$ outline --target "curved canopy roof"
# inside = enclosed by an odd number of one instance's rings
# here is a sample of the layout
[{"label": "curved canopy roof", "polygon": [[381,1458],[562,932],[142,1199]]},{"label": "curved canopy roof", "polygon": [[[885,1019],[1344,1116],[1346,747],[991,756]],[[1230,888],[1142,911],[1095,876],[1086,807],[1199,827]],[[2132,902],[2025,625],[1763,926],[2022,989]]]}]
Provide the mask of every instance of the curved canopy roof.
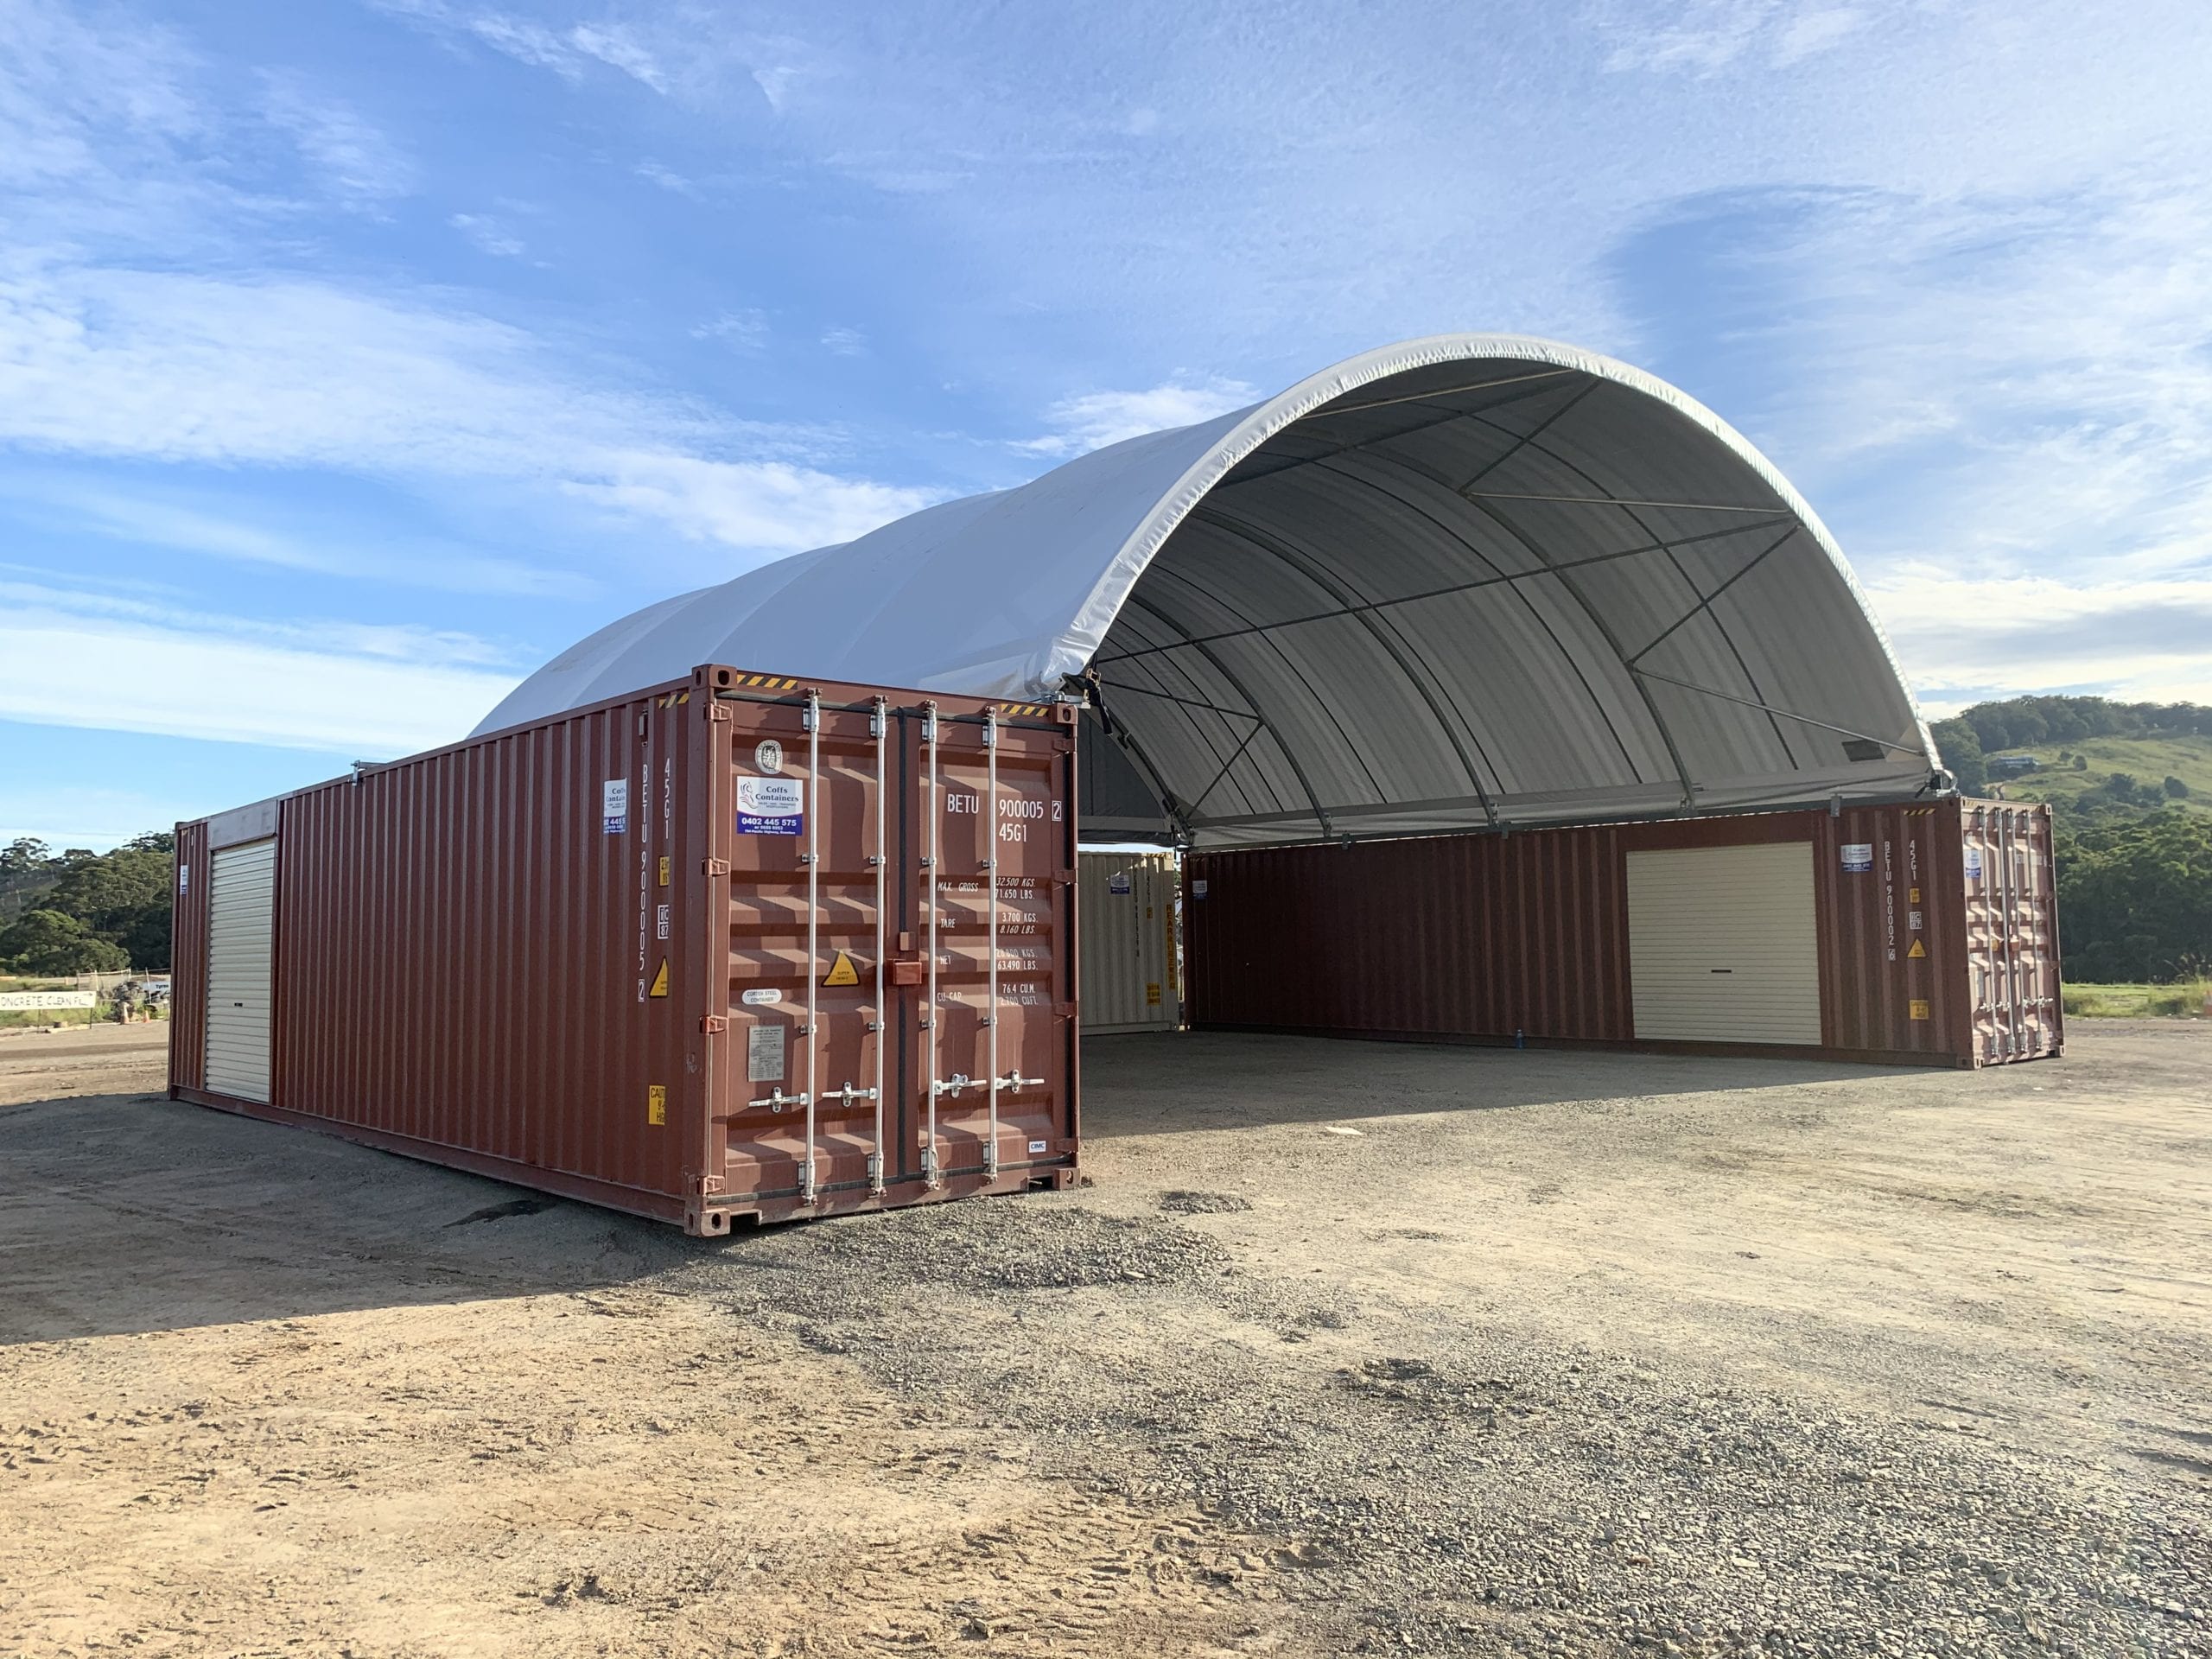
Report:
[{"label": "curved canopy roof", "polygon": [[935,505],[862,537],[652,605],[588,637],[524,681],[477,729],[494,731],[681,677],[699,663],[1030,701],[1086,688],[1109,741],[1090,746],[1152,817],[1211,845],[1701,811],[1909,792],[1926,784],[1937,755],[1909,688],[1840,552],[1808,505],[1739,435],[1683,393],[1622,363],[1552,342],[1506,335],[1445,335],[1387,347],[1341,363],[1249,410],[1090,453],[1017,488]]}]

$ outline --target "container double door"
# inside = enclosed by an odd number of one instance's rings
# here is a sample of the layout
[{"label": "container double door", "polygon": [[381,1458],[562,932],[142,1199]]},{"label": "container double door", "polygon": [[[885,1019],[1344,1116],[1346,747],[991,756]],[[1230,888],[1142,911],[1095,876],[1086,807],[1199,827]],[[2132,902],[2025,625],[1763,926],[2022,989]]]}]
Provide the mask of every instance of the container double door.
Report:
[{"label": "container double door", "polygon": [[1177,931],[1179,881],[1173,858],[1169,855],[1087,852],[1080,853],[1080,990],[1083,1032],[1087,1035],[1175,1030],[1181,1021]]},{"label": "container double door", "polygon": [[1974,802],[1960,806],[1973,1043],[1977,1060],[1985,1065],[2056,1054],[2063,1043],[2050,823],[2044,809]]},{"label": "container double door", "polygon": [[727,997],[708,1017],[725,1022],[711,1075],[709,1169],[724,1169],[729,1187],[802,1214],[1029,1183],[1072,1167],[1077,1135],[1072,949],[1075,867],[1072,729],[1049,705],[978,715],[886,700],[849,705],[787,697],[718,703],[710,728],[720,747],[710,842],[728,874]]}]

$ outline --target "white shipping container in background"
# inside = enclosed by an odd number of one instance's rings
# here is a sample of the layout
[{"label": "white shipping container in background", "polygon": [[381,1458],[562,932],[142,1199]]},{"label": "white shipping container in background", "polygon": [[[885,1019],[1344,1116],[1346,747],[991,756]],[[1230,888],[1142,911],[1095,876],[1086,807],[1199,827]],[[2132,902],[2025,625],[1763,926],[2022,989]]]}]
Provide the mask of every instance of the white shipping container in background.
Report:
[{"label": "white shipping container in background", "polygon": [[1080,1027],[1084,1035],[1177,1029],[1181,1022],[1175,931],[1179,876],[1172,854],[1084,852],[1079,854]]}]

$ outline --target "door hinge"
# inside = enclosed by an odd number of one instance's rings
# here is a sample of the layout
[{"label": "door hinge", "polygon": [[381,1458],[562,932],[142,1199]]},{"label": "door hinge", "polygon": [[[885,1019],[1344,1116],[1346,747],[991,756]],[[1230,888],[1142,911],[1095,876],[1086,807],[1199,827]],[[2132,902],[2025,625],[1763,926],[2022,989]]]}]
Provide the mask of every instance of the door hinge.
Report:
[{"label": "door hinge", "polygon": [[730,872],[730,866],[727,861],[716,858],[709,858],[702,861],[702,874],[710,876],[728,875]]},{"label": "door hinge", "polygon": [[728,1032],[728,1021],[725,1016],[708,1015],[702,1017],[700,1028],[704,1034],[719,1034]]}]

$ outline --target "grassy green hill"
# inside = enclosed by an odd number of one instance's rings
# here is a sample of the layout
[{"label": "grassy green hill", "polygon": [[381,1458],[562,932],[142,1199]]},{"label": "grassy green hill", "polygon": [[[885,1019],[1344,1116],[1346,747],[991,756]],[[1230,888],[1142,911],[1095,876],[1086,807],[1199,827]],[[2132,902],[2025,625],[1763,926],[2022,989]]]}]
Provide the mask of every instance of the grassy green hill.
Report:
[{"label": "grassy green hill", "polygon": [[[2178,777],[2190,791],[2173,804],[2212,816],[2212,737],[2191,734],[2139,737],[2091,737],[2071,742],[2019,747],[2003,753],[2033,754],[2041,765],[2038,771],[2002,779],[1993,776],[1992,784],[2001,783],[2007,799],[2050,801],[2064,808],[2095,804],[2083,797],[2105,793],[2114,772],[2132,777],[2138,785],[2159,785],[2167,776]],[[2084,757],[2086,767],[2075,770],[2070,759],[2061,761],[2061,753]]]}]

